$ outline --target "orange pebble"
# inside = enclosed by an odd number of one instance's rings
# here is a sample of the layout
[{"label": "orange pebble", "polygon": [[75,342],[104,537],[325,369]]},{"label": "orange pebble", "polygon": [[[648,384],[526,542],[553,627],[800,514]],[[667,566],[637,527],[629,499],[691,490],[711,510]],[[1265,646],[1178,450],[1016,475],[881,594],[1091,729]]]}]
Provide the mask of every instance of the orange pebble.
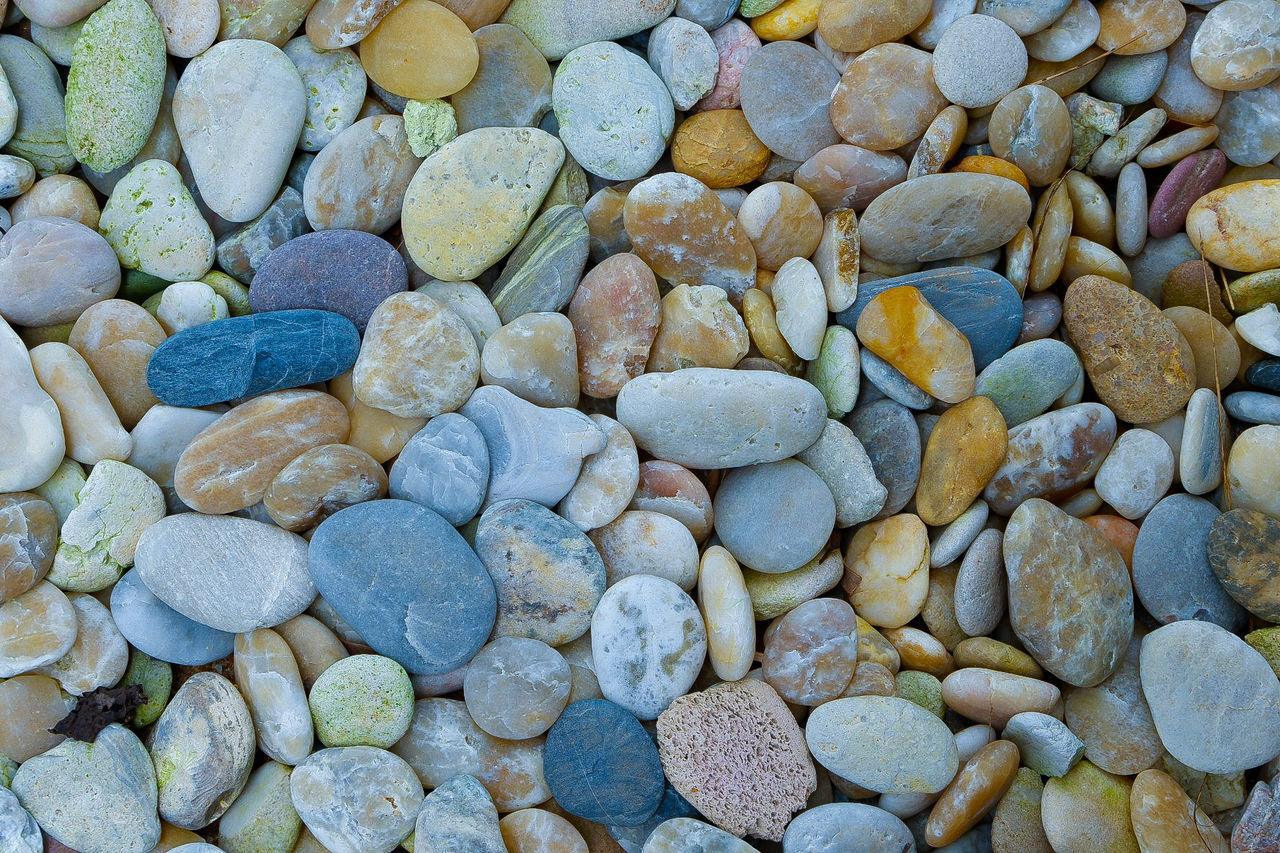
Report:
[{"label": "orange pebble", "polygon": [[762,175],[769,163],[770,151],[753,133],[741,109],[722,109],[694,114],[680,124],[672,139],[671,156],[674,170],[696,178],[712,189],[730,188],[751,182]]},{"label": "orange pebble", "polygon": [[762,41],[796,40],[807,36],[817,28],[821,0],[785,0],[781,5],[751,20],[752,29]]},{"label": "orange pebble", "polygon": [[998,157],[986,155],[972,155],[964,158],[951,170],[955,172],[969,172],[987,174],[1005,177],[1018,183],[1026,190],[1030,191],[1029,183],[1027,177],[1019,167],[1008,161]]},{"label": "orange pebble", "polygon": [[1139,530],[1138,526],[1128,520],[1118,516],[1110,515],[1091,515],[1082,520],[1093,526],[1105,535],[1117,549],[1122,557],[1127,567],[1131,569],[1135,542]]}]

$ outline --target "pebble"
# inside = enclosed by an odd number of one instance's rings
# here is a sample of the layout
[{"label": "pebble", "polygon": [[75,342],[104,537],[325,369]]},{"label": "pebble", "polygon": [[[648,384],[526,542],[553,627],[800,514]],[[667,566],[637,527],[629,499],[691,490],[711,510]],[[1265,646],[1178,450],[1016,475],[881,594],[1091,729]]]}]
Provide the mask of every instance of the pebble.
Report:
[{"label": "pebble", "polygon": [[1026,499],[1034,497],[1056,498],[1066,496],[1091,479],[1100,467],[1116,436],[1115,415],[1104,405],[1093,403],[1079,403],[1038,416],[1010,430],[1007,455],[1003,465],[983,491],[983,497],[999,514],[1011,513]]},{"label": "pebble", "polygon": [[604,699],[587,699],[570,705],[548,732],[544,758],[548,785],[557,802],[570,814],[609,825],[633,826],[645,823],[657,810],[664,793],[664,777],[657,747],[636,718],[622,707]]},{"label": "pebble", "polygon": [[1155,765],[1164,751],[1141,687],[1139,676],[1139,652],[1142,640],[1135,636],[1115,672],[1096,687],[1068,689],[1065,696],[1065,720],[1072,731],[1085,742],[1086,758],[1105,771],[1122,775],[1131,775]]},{"label": "pebble", "polygon": [[697,845],[696,849],[700,849],[717,853],[750,853],[754,848],[738,838],[718,828],[691,818],[679,817],[665,821],[658,826],[644,843],[641,853],[675,853],[688,849],[689,845]]},{"label": "pebble", "polygon": [[850,429],[838,421],[829,419],[819,439],[795,457],[815,472],[830,490],[835,501],[835,522],[837,527],[850,527],[874,517],[883,508],[888,492],[878,479],[867,451]]},{"label": "pebble", "polygon": [[0,315],[13,324],[30,326],[74,322],[88,307],[115,295],[120,285],[119,264],[109,244],[90,227],[69,219],[53,216],[36,216],[18,221],[0,239]]},{"label": "pebble", "polygon": [[51,395],[61,414],[67,456],[75,460],[90,465],[106,460],[123,460],[129,456],[132,443],[101,386],[80,354],[66,344],[50,341],[34,348],[30,353],[32,367],[42,388]]},{"label": "pebble", "polygon": [[1030,853],[1051,853],[1052,849],[1044,832],[1041,816],[1041,807],[1043,784],[1038,773],[1028,768],[1019,768],[1012,784],[995,808],[991,825],[991,842],[994,850],[997,846],[1003,850],[1024,850]]},{"label": "pebble", "polygon": [[925,826],[926,841],[931,845],[944,845],[956,842],[995,806],[1011,785],[1018,768],[1019,748],[1008,740],[997,740],[979,749],[965,764],[931,810]]},{"label": "pebble", "polygon": [[830,701],[812,711],[806,729],[806,740],[815,759],[831,772],[867,789],[880,793],[935,793],[944,789],[954,776],[959,764],[954,738],[940,719],[912,702],[895,697],[860,696]]},{"label": "pebble", "polygon": [[1004,462],[1008,435],[1004,420],[994,402],[984,396],[976,396],[947,410],[935,425],[924,452],[920,478],[915,498],[917,513],[926,524],[937,526],[950,524],[976,499]]},{"label": "pebble", "polygon": [[1182,789],[1174,778],[1159,770],[1152,769],[1142,772],[1134,781],[1130,797],[1133,828],[1140,847],[1171,850],[1186,849],[1208,849],[1212,851],[1228,851],[1227,844],[1211,820]]},{"label": "pebble", "polygon": [[1125,518],[1136,519],[1146,514],[1167,492],[1173,480],[1175,463],[1173,451],[1160,436],[1148,430],[1132,429],[1122,434],[1112,447],[1095,477],[1095,487],[1100,497]]},{"label": "pebble", "polygon": [[[1132,632],[1133,598],[1125,565],[1107,539],[1096,529],[1067,515],[1046,501],[1030,499],[1013,512],[1003,543],[1006,569],[1009,580],[1009,614],[1013,628],[1037,662],[1068,683],[1077,686],[1094,686],[1111,674],[1127,647]],[[1063,590],[1068,582],[1072,587],[1069,603],[1044,590]],[[1095,602],[1087,607],[1077,608],[1083,602]]]},{"label": "pebble", "polygon": [[664,0],[639,6],[610,2],[585,10],[566,0],[558,0],[548,3],[535,0],[513,0],[502,14],[502,22],[514,25],[523,31],[548,60],[561,59],[573,49],[597,41],[624,38],[652,27],[668,17],[675,8],[675,0]]},{"label": "pebble", "polygon": [[0,496],[0,603],[28,591],[44,577],[51,568],[58,542],[59,521],[51,504],[33,493],[19,492]]},{"label": "pebble", "polygon": [[886,487],[887,495],[884,505],[876,517],[885,518],[901,511],[913,495],[920,471],[922,451],[919,431],[909,409],[891,400],[878,400],[854,410],[849,419],[849,426],[863,446],[871,462],[876,479]]},{"label": "pebble", "polygon": [[1233,509],[1215,518],[1208,536],[1207,554],[1209,565],[1229,595],[1252,613],[1270,622],[1280,611],[1280,589],[1276,582],[1280,567],[1275,556],[1277,540],[1280,535],[1280,522],[1257,510]]},{"label": "pebble", "polygon": [[493,736],[513,740],[520,740],[542,734],[552,725],[570,700],[571,675],[569,665],[560,654],[539,640],[503,636],[489,644],[468,665],[463,687],[469,713],[479,726]]},{"label": "pebble", "polygon": [[549,312],[523,313],[492,334],[486,344],[480,360],[480,377],[488,385],[503,387],[524,399],[543,407],[572,406],[577,403],[579,393],[576,344],[572,323],[562,314]]},{"label": "pebble", "polygon": [[1277,829],[1280,815],[1276,808],[1273,787],[1264,782],[1257,782],[1251,792],[1240,818],[1230,837],[1231,846],[1240,853],[1262,853]]},{"label": "pebble", "polygon": [[967,108],[979,108],[993,105],[1022,82],[1027,68],[1026,50],[1017,33],[1003,20],[983,14],[962,16],[952,22],[943,33],[934,50],[933,59],[933,75],[939,89],[951,102]]},{"label": "pebble", "polygon": [[125,268],[137,270],[170,281],[197,280],[210,270],[216,252],[213,234],[176,168],[163,160],[151,159],[135,165],[116,184],[102,210],[99,229]]},{"label": "pebble", "polygon": [[202,672],[194,675],[176,692],[156,723],[149,740],[149,748],[159,786],[159,812],[165,821],[181,829],[202,829],[221,816],[243,789],[252,767],[255,747],[253,722],[243,698],[231,682],[216,673]]},{"label": "pebble", "polygon": [[0,707],[5,710],[4,722],[0,726],[0,752],[5,758],[4,778],[7,786],[17,765],[43,753],[65,740],[65,736],[49,730],[67,714],[67,703],[57,681],[44,675],[30,673],[7,679],[0,687]]},{"label": "pebble", "polygon": [[[725,291],[712,285],[691,286],[682,284],[672,289],[662,301],[659,328],[649,353],[647,368],[650,372],[667,372],[690,367],[731,368],[745,356],[749,348],[748,328],[742,316],[733,308]],[[744,312],[751,318],[749,304],[744,294]]]},{"label": "pebble", "polygon": [[[114,851],[146,852],[160,839],[160,822],[157,816],[156,774],[145,747],[133,732],[116,723],[105,728],[90,744],[70,739],[21,764],[11,786],[19,801],[51,838],[62,841],[83,853],[107,853]],[[103,821],[103,815],[111,815],[110,821]]]},{"label": "pebble", "polygon": [[391,853],[413,830],[424,800],[423,788],[410,765],[393,753],[369,745],[319,750],[294,770],[289,781],[293,804],[307,828],[325,848],[336,853]]},{"label": "pebble", "polygon": [[1041,339],[1020,344],[982,370],[976,380],[975,393],[990,399],[999,410],[1010,430],[1046,411],[1054,401],[1067,392],[1078,377],[1081,370],[1079,359],[1070,347],[1055,339]]},{"label": "pebble", "polygon": [[751,53],[741,71],[738,87],[742,110],[755,136],[777,155],[798,161],[806,160],[824,147],[840,142],[840,137],[833,126],[833,118],[824,107],[833,103],[833,91],[840,80],[840,74],[816,49],[795,41],[783,40],[769,42]]},{"label": "pebble", "polygon": [[572,823],[558,814],[542,809],[523,809],[504,816],[499,822],[501,834],[507,850],[516,853],[588,853],[589,849],[586,841]]},{"label": "pebble", "polygon": [[627,510],[605,525],[590,531],[590,537],[604,561],[608,586],[631,575],[649,575],[666,578],[686,591],[692,590],[698,577],[699,558],[697,545],[688,529],[676,519],[658,512],[643,510]]},{"label": "pebble", "polygon": [[606,443],[603,449],[584,459],[582,470],[571,489],[556,507],[558,513],[584,531],[602,527],[620,517],[636,492],[639,481],[639,460],[634,440],[629,432],[616,421],[602,414],[593,414],[590,419],[605,433]]},{"label": "pebble", "polygon": [[[317,589],[370,645],[414,674],[436,674],[452,670],[469,660],[480,649],[492,629],[497,606],[494,586],[479,559],[446,521],[430,509],[402,500],[377,500],[351,506],[332,515],[317,528],[310,542],[308,565]],[[433,591],[448,587],[453,593],[449,600],[441,600]]]},{"label": "pebble", "polygon": [[985,530],[978,534],[965,553],[956,577],[953,600],[954,613],[958,626],[969,636],[983,636],[994,630],[1004,613],[1005,577],[1003,567],[1002,536],[999,531]]},{"label": "pebble", "polygon": [[[966,338],[932,306],[918,289],[908,286],[886,289],[870,301],[857,317],[857,334],[862,345],[888,362],[926,392],[944,402],[958,403],[973,394],[975,378],[973,354]],[[868,222],[864,215],[863,226]]]},{"label": "pebble", "polygon": [[463,849],[477,853],[505,853],[506,847],[503,842],[497,811],[490,796],[481,783],[471,776],[459,774],[427,795],[417,816],[414,846],[422,845],[424,850]]},{"label": "pebble", "polygon": [[327,747],[365,746],[390,748],[408,731],[413,712],[413,689],[408,674],[395,660],[379,655],[355,655],[336,661],[320,674],[311,688],[308,700],[317,738]]},{"label": "pebble", "polygon": [[427,273],[447,281],[465,281],[486,269],[517,245],[564,162],[564,148],[554,137],[534,128],[479,128],[444,145],[420,166],[406,192],[402,220],[405,244],[415,263]]},{"label": "pebble", "polygon": [[389,479],[391,497],[420,504],[436,512],[451,524],[458,526],[470,521],[479,511],[487,491],[489,476],[489,453],[484,437],[476,425],[457,413],[436,416],[409,440],[392,466]]},{"label": "pebble", "polygon": [[[1280,708],[1280,684],[1262,656],[1229,632],[1208,622],[1182,621],[1159,628],[1143,639],[1140,664],[1142,683],[1162,743],[1175,758],[1193,768],[1210,773],[1233,773],[1258,765],[1280,751],[1280,727],[1276,711]],[[1250,738],[1239,738],[1240,731],[1251,731]]]},{"label": "pebble", "polygon": [[[290,789],[291,768],[269,760],[253,772],[241,794],[222,817],[218,827],[219,848],[227,851],[251,849],[256,845],[270,849],[284,848],[298,843],[302,824],[292,804]],[[186,853],[199,853],[193,849]]]},{"label": "pebble", "polygon": [[1280,428],[1272,425],[1261,425],[1248,428],[1239,434],[1232,446],[1227,465],[1227,477],[1234,507],[1254,509],[1273,515],[1280,509],[1280,501],[1276,500],[1274,484],[1278,473],[1270,457],[1276,442],[1280,437]]},{"label": "pebble", "polygon": [[66,595],[54,585],[46,581],[41,581],[27,591],[0,604],[0,678],[10,678],[56,662],[72,649],[78,629],[76,612]]},{"label": "pebble", "polygon": [[1065,777],[1048,779],[1041,801],[1042,820],[1045,834],[1055,853],[1085,853],[1101,843],[1107,849],[1139,851],[1129,813],[1131,783],[1129,779],[1102,771],[1088,761],[1080,761]]},{"label": "pebble", "polygon": [[1204,498],[1174,494],[1162,499],[1143,520],[1133,551],[1133,576],[1135,590],[1144,607],[1163,624],[1186,619],[1199,619],[1213,622],[1233,630],[1243,628],[1245,613],[1227,593],[1213,574],[1207,551],[1208,536],[1220,514],[1217,508]]},{"label": "pebble", "polygon": [[504,323],[512,323],[528,313],[560,311],[568,305],[580,280],[588,255],[589,229],[580,207],[576,205],[553,205],[538,216],[512,253],[491,292],[492,303]]},{"label": "pebble", "polygon": [[44,839],[39,825],[29,812],[23,808],[18,799],[12,792],[6,788],[0,794],[0,838],[7,848],[17,853],[42,853],[44,846]]},{"label": "pebble", "polygon": [[783,848],[786,853],[837,853],[846,849],[848,839],[857,838],[867,853],[895,853],[913,850],[915,843],[907,826],[895,816],[884,810],[867,804],[838,802],[815,806],[796,816],[788,826],[783,839]]},{"label": "pebble", "polygon": [[457,130],[464,133],[477,127],[488,126],[536,126],[541,118],[551,109],[552,73],[545,58],[521,30],[509,24],[499,23],[481,27],[474,34],[479,56],[479,64],[475,75],[466,86],[451,96],[450,102],[457,115]]},{"label": "pebble", "polygon": [[67,145],[65,110],[61,78],[53,63],[41,49],[21,38],[13,36],[0,40],[0,64],[8,80],[22,80],[24,85],[11,87],[11,93],[17,104],[18,112],[6,149],[9,153],[26,159],[34,165],[41,176],[69,171],[76,162]]},{"label": "pebble", "polygon": [[161,601],[143,582],[138,572],[132,570],[125,573],[112,588],[110,599],[111,614],[119,631],[133,647],[159,660],[187,666],[200,666],[226,657],[232,653],[235,635],[209,627],[185,616]]},{"label": "pebble", "polygon": [[[840,137],[847,143],[874,151],[889,151],[903,146],[922,135],[937,115],[949,104],[935,84],[932,54],[897,43],[877,44],[858,56],[843,73],[831,97],[830,119]],[[889,79],[900,81],[889,98],[881,97],[877,83]]]},{"label": "pebble", "polygon": [[1270,199],[1280,191],[1280,180],[1258,180],[1233,184],[1209,192],[1194,203],[1187,214],[1186,231],[1194,246],[1209,262],[1243,272],[1255,272],[1280,265],[1280,259],[1271,239],[1256,224],[1255,211],[1272,203]]},{"label": "pebble", "polygon": [[711,532],[713,521],[713,504],[706,487],[700,479],[683,466],[661,460],[649,460],[639,464],[639,484],[628,508],[638,510],[653,510],[675,518],[687,527],[697,541],[704,541]]},{"label": "pebble", "polygon": [[574,292],[566,313],[573,325],[576,341],[581,392],[603,400],[615,396],[627,382],[643,373],[657,332],[660,315],[658,287],[653,273],[643,261],[631,254],[620,254],[604,259],[582,279]]},{"label": "pebble", "polygon": [[313,725],[301,676],[292,652],[281,635],[269,629],[258,629],[251,632],[236,635],[234,654],[235,681],[243,695],[255,728],[259,748],[274,760],[292,766],[304,761],[313,746]]},{"label": "pebble", "polygon": [[845,553],[846,576],[845,585],[851,601],[859,616],[877,626],[895,628],[907,624],[919,613],[928,593],[929,573],[928,535],[923,523],[913,514],[901,514],[870,523],[858,529],[850,540]]},{"label": "pebble", "polygon": [[1045,776],[1058,778],[1066,775],[1070,770],[1085,754],[1086,744],[1062,721],[1050,715],[1036,712],[1024,712],[1011,717],[1001,736],[1018,747],[1023,763]]},{"label": "pebble", "polygon": [[308,450],[297,457],[276,475],[263,498],[264,509],[274,522],[285,529],[298,532],[310,529],[333,513],[352,504],[384,497],[387,491],[387,476],[381,466],[363,450],[342,444],[330,444]]},{"label": "pebble", "polygon": [[[800,462],[786,460],[735,469],[727,474],[716,496],[714,507],[716,530],[724,544],[737,559],[755,570],[772,573],[791,571],[802,566],[814,557],[830,535],[835,523],[835,505],[830,491],[820,477]],[[759,535],[777,527],[785,527],[793,533],[784,540]]]},{"label": "pebble", "polygon": [[672,17],[662,22],[651,32],[648,47],[649,64],[668,89],[676,109],[687,110],[709,93],[714,86],[719,65],[719,57],[715,44],[705,28],[681,17]]},{"label": "pebble", "polygon": [[1280,423],[1280,399],[1274,395],[1248,391],[1232,393],[1225,398],[1224,403],[1227,413],[1238,420],[1252,424],[1264,423],[1269,424]]}]

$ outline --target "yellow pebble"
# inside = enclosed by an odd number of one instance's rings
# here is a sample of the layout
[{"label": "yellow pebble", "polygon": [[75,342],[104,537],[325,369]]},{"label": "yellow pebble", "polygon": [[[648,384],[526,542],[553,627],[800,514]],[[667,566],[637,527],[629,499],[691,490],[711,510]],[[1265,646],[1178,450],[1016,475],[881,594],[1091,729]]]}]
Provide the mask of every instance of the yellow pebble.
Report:
[{"label": "yellow pebble", "polygon": [[972,155],[964,158],[951,170],[955,172],[966,172],[988,174],[1004,177],[1017,182],[1030,193],[1029,181],[1023,171],[1016,165],[998,157],[986,155]]},{"label": "yellow pebble", "polygon": [[796,40],[806,36],[816,30],[821,0],[788,0],[772,10],[752,19],[751,26],[758,37],[763,41]]}]

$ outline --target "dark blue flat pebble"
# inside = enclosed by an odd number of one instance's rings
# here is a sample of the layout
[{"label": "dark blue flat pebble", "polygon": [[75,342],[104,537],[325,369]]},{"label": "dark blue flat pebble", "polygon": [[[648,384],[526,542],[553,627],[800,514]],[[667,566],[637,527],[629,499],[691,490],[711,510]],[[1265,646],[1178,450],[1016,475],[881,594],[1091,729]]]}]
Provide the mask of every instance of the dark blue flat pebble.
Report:
[{"label": "dark blue flat pebble", "polygon": [[164,404],[181,407],[198,407],[326,381],[352,368],[359,351],[361,337],[350,320],[334,312],[315,310],[287,310],[217,320],[183,330],[162,343],[151,356],[146,377],[151,390]]},{"label": "dark blue flat pebble", "polygon": [[390,499],[361,503],[342,510],[325,520],[316,530],[309,545],[309,567],[318,592],[374,650],[397,661],[412,674],[431,675],[455,669],[470,660],[485,643],[496,621],[497,603],[493,582],[475,553],[450,523],[432,510],[409,501]]},{"label": "dark blue flat pebble", "polygon": [[1280,394],[1280,358],[1266,358],[1255,363],[1247,369],[1245,378],[1249,385],[1259,389],[1273,393]]},{"label": "dark blue flat pebble", "polygon": [[119,631],[131,645],[156,659],[177,665],[200,666],[232,655],[235,635],[200,624],[175,611],[153,594],[143,583],[136,570],[129,570],[113,587],[110,598],[110,611]]},{"label": "dark blue flat pebble", "polygon": [[970,341],[976,370],[980,371],[1011,348],[1019,336],[1023,321],[1022,301],[1013,285],[1004,277],[992,271],[975,267],[947,267],[859,284],[857,300],[852,306],[836,315],[836,322],[854,331],[858,317],[874,297],[893,287],[910,286],[919,289],[926,300]]},{"label": "dark blue flat pebble", "polygon": [[657,747],[636,717],[618,705],[603,699],[587,699],[570,704],[548,732],[544,750],[544,775],[554,799],[569,813],[610,826],[638,826],[652,818],[662,801],[666,786]]}]

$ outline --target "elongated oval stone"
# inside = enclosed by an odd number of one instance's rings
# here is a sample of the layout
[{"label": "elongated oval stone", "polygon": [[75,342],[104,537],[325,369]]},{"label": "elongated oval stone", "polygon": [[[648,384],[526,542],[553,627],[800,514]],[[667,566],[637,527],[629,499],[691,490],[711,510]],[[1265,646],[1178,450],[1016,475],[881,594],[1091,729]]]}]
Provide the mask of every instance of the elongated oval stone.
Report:
[{"label": "elongated oval stone", "polygon": [[670,373],[648,374],[633,379],[621,389],[617,401],[617,419],[632,432],[639,447],[662,459],[695,468],[707,469],[730,468],[789,458],[815,442],[825,428],[827,407],[821,392],[810,383],[783,374],[761,371],[741,371],[710,368],[691,368]]},{"label": "elongated oval stone", "polygon": [[283,637],[269,628],[236,635],[234,654],[235,680],[242,693],[254,722],[259,746],[272,759],[288,765],[296,765],[306,758],[313,746],[313,725],[306,694],[295,657]]},{"label": "elongated oval stone", "polygon": [[618,826],[634,826],[646,823],[658,808],[664,793],[664,780],[658,749],[638,720],[623,707],[603,699],[587,699],[571,704],[549,731],[545,748],[544,767],[548,785],[556,801],[569,813],[590,820]]},{"label": "elongated oval stone", "polygon": [[606,591],[591,617],[591,641],[595,672],[605,697],[644,719],[656,719],[675,699],[688,691],[702,666],[707,646],[705,623],[696,605],[688,595],[671,581],[650,575],[632,575],[616,583]]},{"label": "elongated oval stone", "polygon": [[62,83],[57,69],[44,52],[32,42],[14,35],[2,35],[0,39],[0,65],[9,81],[22,81],[22,85],[12,85],[12,94],[17,104],[17,120],[4,151],[30,161],[41,177],[70,171],[76,161],[67,144],[65,107]]},{"label": "elongated oval stone", "polygon": [[480,560],[450,524],[433,511],[405,500],[378,500],[347,507],[321,523],[310,541],[309,568],[319,591],[334,608],[376,651],[397,661],[412,674],[438,674],[463,665],[481,648],[493,628],[498,605],[493,583]]},{"label": "elongated oval stone", "polygon": [[306,94],[300,74],[283,51],[265,41],[243,38],[220,42],[191,61],[182,74],[173,101],[173,120],[204,203],[216,214],[233,222],[246,222],[258,216],[270,205],[282,185],[306,116]]},{"label": "elongated oval stone", "polygon": [[165,81],[165,42],[160,23],[145,0],[112,0],[88,17],[73,49],[65,103],[69,146],[76,159],[96,172],[107,172],[125,165],[139,153],[150,136],[160,107]]},{"label": "elongated oval stone", "polygon": [[1133,593],[1127,570],[1118,552],[1099,530],[1070,516],[1046,501],[1034,498],[1021,504],[1011,517],[1002,542],[1009,585],[1009,615],[1012,626],[1031,655],[1048,670],[1073,686],[1089,687],[1100,683],[1116,668],[1127,647],[1133,630]]},{"label": "elongated oval stone", "polygon": [[212,672],[199,672],[188,679],[173,697],[155,725],[149,747],[159,786],[159,811],[167,822],[184,829],[199,829],[217,819],[237,797],[247,781],[255,754],[253,721],[243,698],[235,686],[224,677]]},{"label": "elongated oval stone", "polygon": [[999,176],[974,173],[949,173],[921,176],[891,188],[872,201],[860,218],[859,229],[862,250],[880,260],[890,263],[923,262],[979,254],[1003,246],[1027,223],[1032,211],[1030,197],[1014,182]]},{"label": "elongated oval stone", "polygon": [[447,282],[473,279],[509,252],[521,238],[544,199],[565,159],[564,146],[554,137],[536,128],[478,128],[449,142],[425,160],[412,179],[404,196],[402,226],[406,247],[414,262],[425,272]]},{"label": "elongated oval stone", "polygon": [[1116,437],[1116,417],[1107,407],[1096,403],[1080,403],[1033,418],[1011,429],[1004,463],[984,489],[982,496],[998,514],[1010,515],[1026,499],[1036,497],[1055,499],[1066,496],[1091,479],[1101,466]]},{"label": "elongated oval stone", "polygon": [[1280,180],[1257,180],[1232,184],[1209,192],[1194,203],[1187,214],[1186,231],[1194,246],[1211,263],[1242,272],[1255,272],[1280,266],[1280,240],[1265,226],[1266,218],[1264,211],[1274,209],[1280,196]]},{"label": "elongated oval stone", "polygon": [[491,505],[481,517],[475,536],[475,549],[497,593],[497,614],[494,637],[513,636],[540,640],[550,645],[560,645],[580,637],[591,625],[592,614],[605,590],[605,566],[593,543],[580,530],[545,507],[530,500],[506,500]]},{"label": "elongated oval stone", "polygon": [[514,0],[502,15],[502,22],[514,25],[523,31],[548,60],[559,60],[576,47],[604,39],[620,39],[650,28],[671,14],[676,4],[675,0],[645,0],[639,3],[608,3],[586,6],[567,0]]},{"label": "elongated oval stone", "polygon": [[244,518],[183,513],[167,517],[146,529],[139,541],[134,560],[138,576],[157,597],[184,616],[211,627],[234,634],[277,625],[304,611],[316,594],[307,566],[307,543],[301,537],[267,524]]},{"label": "elongated oval stone", "polygon": [[678,173],[664,173],[641,182],[628,193],[623,209],[623,224],[636,253],[660,277],[676,283],[717,286],[728,292],[735,305],[740,305],[743,293],[755,284],[756,256],[748,234],[737,218],[712,190],[696,178]]},{"label": "elongated oval stone", "polygon": [[302,309],[269,312],[219,320],[189,328],[165,340],[148,361],[147,382],[158,398],[168,405],[192,408],[326,381],[352,368],[359,349],[359,335],[351,321],[334,312]]},{"label": "elongated oval stone", "polygon": [[868,695],[834,700],[813,709],[806,727],[806,741],[815,759],[830,771],[858,785],[880,793],[937,793],[950,782],[959,765],[958,751],[950,731],[938,717],[907,699]]},{"label": "elongated oval stone", "polygon": [[162,601],[144,584],[138,570],[132,570],[125,573],[111,589],[110,610],[117,627],[131,645],[157,660],[188,666],[200,666],[228,656],[232,653],[235,635],[200,623],[178,612]]},{"label": "elongated oval stone", "polygon": [[538,217],[512,253],[491,292],[491,302],[504,323],[508,323],[527,313],[559,311],[568,305],[581,278],[588,256],[589,229],[580,207],[576,205],[555,205]]},{"label": "elongated oval stone", "polygon": [[962,402],[973,394],[976,376],[973,355],[967,339],[928,302],[917,288],[903,286],[885,290],[870,301],[858,318],[856,331],[860,341],[869,350],[889,363],[931,396],[948,403]]},{"label": "elongated oval stone", "polygon": [[16,332],[0,318],[0,387],[5,388],[5,405],[0,410],[0,491],[18,492],[37,488],[55,472],[65,452],[66,440],[57,404],[38,383],[26,346]]}]

